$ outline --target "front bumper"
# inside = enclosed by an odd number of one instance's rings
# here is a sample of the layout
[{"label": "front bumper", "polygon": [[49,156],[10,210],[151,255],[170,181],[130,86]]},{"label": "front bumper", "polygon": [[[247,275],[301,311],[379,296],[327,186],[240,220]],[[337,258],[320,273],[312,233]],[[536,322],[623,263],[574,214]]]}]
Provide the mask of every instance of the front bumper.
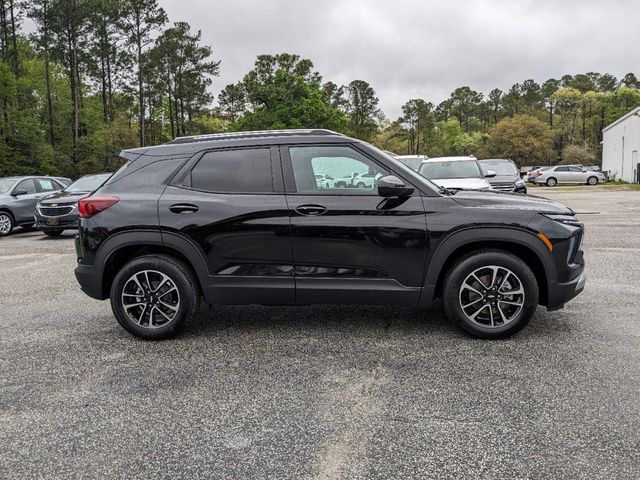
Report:
[{"label": "front bumper", "polygon": [[563,308],[565,304],[582,292],[585,286],[587,278],[586,274],[583,270],[581,274],[569,282],[565,283],[557,283],[550,288],[547,310],[552,311]]},{"label": "front bumper", "polygon": [[34,215],[35,224],[35,228],[43,231],[48,230],[73,229],[78,230],[79,218],[78,213],[72,213],[61,216],[48,216],[42,215],[37,209]]}]

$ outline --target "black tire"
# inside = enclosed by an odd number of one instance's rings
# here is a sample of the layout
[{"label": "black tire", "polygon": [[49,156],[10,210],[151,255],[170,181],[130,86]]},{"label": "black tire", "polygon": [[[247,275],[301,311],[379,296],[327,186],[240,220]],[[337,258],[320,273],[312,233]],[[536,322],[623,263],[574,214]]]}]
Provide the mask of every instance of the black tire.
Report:
[{"label": "black tire", "polygon": [[15,221],[13,217],[10,212],[4,211],[0,211],[0,237],[6,236],[10,235],[13,230],[15,226]]},{"label": "black tire", "polygon": [[599,180],[596,176],[592,176],[587,179],[587,184],[593,186],[598,185],[599,181]]},{"label": "black tire", "polygon": [[557,181],[554,177],[551,177],[546,180],[546,184],[548,187],[552,187],[556,186],[558,182]]},{"label": "black tire", "polygon": [[[453,266],[446,275],[443,287],[443,301],[446,315],[454,323],[474,337],[486,339],[498,339],[507,337],[516,333],[526,326],[535,312],[538,304],[539,292],[536,277],[526,263],[516,256],[507,252],[499,250],[480,250],[466,255]],[[465,305],[467,313],[463,309],[463,297],[469,289],[463,290],[463,283],[468,277],[484,268],[490,270],[488,266],[495,266],[501,268],[503,273],[503,279],[496,278],[495,283],[504,283],[505,271],[510,271],[516,278],[508,277],[508,281],[519,287],[513,287],[509,284],[510,288],[522,288],[524,292],[521,307],[511,307],[505,301],[517,301],[515,297],[506,296],[500,297],[489,289],[488,296],[493,295],[489,301],[490,305],[485,305],[487,300],[477,300],[480,310],[489,306],[489,310],[483,310],[482,315],[490,316],[492,323],[495,316],[497,320],[494,326],[482,324],[480,320],[474,321],[469,318],[468,314],[476,308]],[[495,302],[500,303],[508,309],[512,309],[513,315],[509,321],[500,325],[500,318],[504,315],[502,311],[497,313],[500,306],[492,306]],[[478,297],[487,299],[485,295],[478,295]],[[505,302],[500,302],[499,298],[504,298]]]},{"label": "black tire", "polygon": [[44,234],[50,237],[57,237],[61,235],[63,233],[63,229],[57,229],[53,230],[43,230]]},{"label": "black tire", "polygon": [[338,182],[335,184],[335,188],[346,188],[347,186],[348,185],[344,182]]},{"label": "black tire", "polygon": [[[198,309],[200,300],[200,290],[195,276],[189,267],[182,262],[168,255],[149,255],[134,259],[125,265],[117,274],[111,286],[110,297],[112,310],[117,320],[124,329],[135,336],[145,340],[161,340],[175,337],[180,331],[185,321],[190,320]],[[145,316],[148,316],[148,322],[153,322],[150,315],[143,310],[139,316],[143,318],[142,322],[136,323],[127,312],[123,303],[124,288],[128,286],[133,275],[146,271],[151,271],[166,275],[173,284],[169,283],[169,287],[175,287],[178,292],[175,315],[167,321],[162,317],[153,312],[154,306],[150,308],[154,316],[165,322],[151,328],[143,324]],[[158,309],[158,297],[154,308]],[[172,311],[165,309],[170,316]],[[145,309],[151,305],[146,303]]]},{"label": "black tire", "polygon": [[359,182],[356,186],[357,188],[362,189],[366,188],[366,184],[362,182]]}]

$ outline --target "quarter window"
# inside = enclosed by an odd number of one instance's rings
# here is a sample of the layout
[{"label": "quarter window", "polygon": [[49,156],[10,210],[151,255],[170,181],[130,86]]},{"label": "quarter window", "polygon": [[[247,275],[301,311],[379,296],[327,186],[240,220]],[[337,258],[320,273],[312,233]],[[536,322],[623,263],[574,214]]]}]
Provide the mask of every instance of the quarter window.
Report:
[{"label": "quarter window", "polygon": [[316,147],[293,147],[289,149],[297,192],[309,194],[352,195],[377,195],[377,181],[389,173],[384,169],[358,152],[349,147],[341,146],[318,146]]},{"label": "quarter window", "polygon": [[270,149],[237,149],[211,152],[206,153],[193,168],[190,175],[191,187],[195,189],[212,192],[247,193],[273,193],[273,188]]}]

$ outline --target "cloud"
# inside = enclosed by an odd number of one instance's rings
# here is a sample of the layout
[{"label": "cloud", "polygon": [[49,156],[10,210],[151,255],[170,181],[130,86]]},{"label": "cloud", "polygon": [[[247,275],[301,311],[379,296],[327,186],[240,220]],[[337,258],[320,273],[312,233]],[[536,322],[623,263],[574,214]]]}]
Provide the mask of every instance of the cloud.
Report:
[{"label": "cloud", "polygon": [[532,78],[540,82],[552,77],[591,71],[608,72],[620,77],[634,69],[637,74],[640,61],[637,45],[640,2],[629,0],[604,2],[592,0],[517,0],[452,0],[442,1],[398,0],[238,0],[219,2],[204,0],[159,0],[172,21],[184,20],[203,32],[203,41],[213,46],[215,57],[222,60],[221,76],[213,81],[216,93],[227,84],[237,82],[252,66],[258,54],[288,52],[310,58],[325,79],[344,84],[354,79],[362,79],[371,83],[380,98],[382,110],[391,118],[399,116],[401,105],[410,98],[423,98],[438,104],[457,86],[467,85],[486,94],[494,87],[508,89],[513,83]]}]

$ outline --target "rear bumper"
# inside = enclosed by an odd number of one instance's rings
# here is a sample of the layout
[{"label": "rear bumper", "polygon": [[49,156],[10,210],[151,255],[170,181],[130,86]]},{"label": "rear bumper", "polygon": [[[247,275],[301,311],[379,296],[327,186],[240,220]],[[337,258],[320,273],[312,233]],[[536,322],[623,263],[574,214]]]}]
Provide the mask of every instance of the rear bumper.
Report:
[{"label": "rear bumper", "polygon": [[546,308],[550,311],[561,309],[564,305],[583,291],[586,283],[587,277],[584,271],[572,281],[565,283],[557,283],[550,288],[549,296],[549,300]]},{"label": "rear bumper", "polygon": [[76,279],[81,288],[82,291],[90,297],[95,299],[102,300],[108,298],[103,294],[102,281],[102,270],[92,265],[79,265],[75,268],[75,272]]}]

